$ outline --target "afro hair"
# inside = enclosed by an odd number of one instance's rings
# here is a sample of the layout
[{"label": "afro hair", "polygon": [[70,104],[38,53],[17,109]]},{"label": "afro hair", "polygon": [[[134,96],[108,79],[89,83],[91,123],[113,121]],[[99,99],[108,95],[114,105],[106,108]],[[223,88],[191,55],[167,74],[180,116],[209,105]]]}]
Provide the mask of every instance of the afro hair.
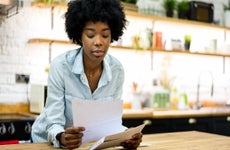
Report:
[{"label": "afro hair", "polygon": [[81,37],[83,29],[87,22],[91,21],[93,22],[97,22],[99,21],[107,23],[111,31],[111,42],[116,41],[120,38],[119,37],[123,35],[123,30],[125,29],[127,20],[126,20],[124,11],[122,6],[119,0],[73,0],[68,3],[68,8],[66,13],[65,14],[65,29],[67,34],[69,38],[73,43],[78,44],[82,46]]}]

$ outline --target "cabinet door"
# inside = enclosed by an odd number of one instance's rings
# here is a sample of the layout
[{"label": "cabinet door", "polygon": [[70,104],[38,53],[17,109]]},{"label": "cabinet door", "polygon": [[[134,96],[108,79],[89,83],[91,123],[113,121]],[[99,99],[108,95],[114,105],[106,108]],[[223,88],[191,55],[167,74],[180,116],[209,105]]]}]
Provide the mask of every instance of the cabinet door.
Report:
[{"label": "cabinet door", "polygon": [[123,119],[123,125],[127,127],[132,127],[145,123],[146,125],[142,132],[144,134],[161,133],[165,132],[169,132],[170,130],[170,126],[171,120],[169,119]]},{"label": "cabinet door", "polygon": [[190,118],[177,118],[173,119],[172,130],[173,131],[189,131],[193,130],[205,132],[213,132],[213,121],[211,117],[210,118],[208,117],[192,117]]},{"label": "cabinet door", "polygon": [[32,128],[32,125],[34,121],[34,119],[30,119],[26,120],[21,120],[5,121],[0,123],[0,141],[11,140],[30,140],[30,136]]},{"label": "cabinet door", "polygon": [[214,133],[223,135],[230,136],[230,116],[222,116],[220,117],[214,117],[214,124],[215,122],[214,127]]}]

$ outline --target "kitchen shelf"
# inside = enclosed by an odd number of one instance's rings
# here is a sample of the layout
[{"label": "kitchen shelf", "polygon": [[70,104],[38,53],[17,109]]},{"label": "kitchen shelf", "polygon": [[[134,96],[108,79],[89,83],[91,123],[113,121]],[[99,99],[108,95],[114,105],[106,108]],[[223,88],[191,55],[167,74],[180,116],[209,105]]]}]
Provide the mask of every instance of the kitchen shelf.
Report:
[{"label": "kitchen shelf", "polygon": [[[188,55],[192,54],[195,55],[200,55],[215,56],[230,57],[230,54],[213,53],[196,52],[191,52],[183,50],[169,50],[154,48],[148,48],[147,51],[159,52],[170,53],[189,54]],[[53,39],[39,38],[33,38],[28,41],[28,43],[52,43],[69,44],[74,44],[70,41],[66,40]],[[112,48],[122,49],[131,50],[135,50],[135,48],[126,46],[109,46]],[[145,51],[143,50],[137,50],[140,51]]]},{"label": "kitchen shelf", "polygon": [[74,44],[70,42],[72,41],[64,40],[54,39],[40,38],[31,38],[33,39],[29,39],[28,42],[29,43],[53,43],[68,44]]},{"label": "kitchen shelf", "polygon": [[[147,14],[143,14],[138,12],[138,7],[136,7],[136,5],[124,3],[122,1],[122,3],[124,6],[125,10],[125,14],[128,16],[130,16],[150,19],[155,21],[168,22],[178,23],[186,25],[194,25],[201,26],[205,27],[218,28],[226,30],[230,30],[230,27],[228,27],[217,25],[215,24],[202,22],[185,19],[173,18],[164,16],[158,16]],[[38,3],[32,2],[31,5],[43,8],[50,7],[60,7],[67,8],[67,3],[62,2],[57,2],[52,4]]]},{"label": "kitchen shelf", "polygon": [[[200,22],[201,21],[196,21],[185,19],[174,18],[163,16],[158,16],[147,14],[143,14],[138,12],[138,8],[136,5],[122,2],[123,5],[125,10],[125,14],[128,16],[138,17],[148,19],[150,19],[154,21],[166,22],[181,23],[179,24],[190,25],[195,25],[200,26],[213,28],[217,28],[226,30],[230,30],[230,27],[227,27],[214,24],[210,23]],[[65,2],[58,2],[51,4],[39,3],[33,2],[32,1],[31,6],[35,6],[43,8],[52,7],[61,7],[66,9],[67,7],[67,3]]]},{"label": "kitchen shelf", "polygon": [[129,11],[125,11],[125,13],[127,16],[131,16],[139,18],[150,19],[154,21],[163,22],[168,22],[181,24],[185,25],[189,25],[189,26],[193,25],[205,27],[220,29],[226,30],[230,30],[230,27],[228,27],[217,25],[212,23],[208,23],[196,21],[185,19],[173,18],[167,17],[157,16],[146,14],[142,14],[137,12]]},{"label": "kitchen shelf", "polygon": [[[138,19],[145,19],[149,20],[153,22],[162,23],[168,23],[172,24],[179,25],[187,26],[192,28],[194,27],[198,27],[198,30],[201,31],[205,28],[207,29],[214,30],[218,30],[223,31],[223,39],[226,40],[227,40],[227,33],[230,32],[230,27],[228,27],[217,25],[213,23],[207,23],[198,21],[183,19],[168,17],[156,16],[147,14],[143,14],[136,12],[125,10],[126,16],[128,17],[132,17]],[[174,54],[176,53],[192,55],[214,56],[222,57],[223,61],[223,73],[225,73],[226,69],[226,57],[230,57],[230,54],[228,53],[223,53],[217,52],[213,53],[207,52],[199,52],[199,50],[194,51],[194,52],[178,50],[173,50],[171,51],[163,49],[149,49],[155,52],[166,52]]]},{"label": "kitchen shelf", "polygon": [[[198,52],[191,52],[184,50],[175,50],[177,49],[173,50],[162,49],[156,48],[149,48],[146,50],[151,51],[158,52],[171,53],[175,53],[186,54],[191,55],[189,54],[198,55],[203,55],[214,56],[229,57],[230,57],[230,54],[218,53]],[[118,46],[109,46],[113,48],[127,49],[131,50],[135,50],[136,49],[132,47]],[[137,50],[140,51],[146,51],[144,50]]]},{"label": "kitchen shelf", "polygon": [[46,3],[48,4],[40,2],[33,2],[32,1],[31,6],[34,6],[43,8],[56,7],[60,7],[67,8],[67,3],[65,2],[54,2],[51,4]]}]

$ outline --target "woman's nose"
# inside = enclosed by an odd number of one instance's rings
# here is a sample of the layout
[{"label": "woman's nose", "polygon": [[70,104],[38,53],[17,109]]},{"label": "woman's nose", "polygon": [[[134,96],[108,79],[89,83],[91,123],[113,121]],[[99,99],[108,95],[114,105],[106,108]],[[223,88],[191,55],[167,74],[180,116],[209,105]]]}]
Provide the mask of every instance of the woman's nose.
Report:
[{"label": "woman's nose", "polygon": [[100,46],[101,46],[103,42],[102,41],[102,37],[100,36],[96,36],[95,39],[94,43],[95,41],[95,45]]}]

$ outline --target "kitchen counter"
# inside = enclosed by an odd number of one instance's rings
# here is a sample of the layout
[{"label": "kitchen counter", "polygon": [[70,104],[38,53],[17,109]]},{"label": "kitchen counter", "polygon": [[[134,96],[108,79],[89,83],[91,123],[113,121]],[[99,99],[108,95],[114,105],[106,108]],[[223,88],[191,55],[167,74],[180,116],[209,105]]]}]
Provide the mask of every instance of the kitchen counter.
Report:
[{"label": "kitchen counter", "polygon": [[230,115],[230,107],[205,107],[198,110],[191,110],[193,109],[187,110],[161,110],[145,109],[140,110],[124,109],[123,112],[123,118],[126,119],[132,119],[150,118],[174,118],[193,117],[206,117],[221,116]]},{"label": "kitchen counter", "polygon": [[[143,137],[143,141],[138,149],[139,150],[152,150],[156,149],[175,150],[195,150],[193,149],[202,150],[207,150],[205,149],[214,150],[220,149],[223,150],[229,150],[230,148],[230,137],[213,134],[201,132],[193,131],[190,131],[186,132],[176,132],[170,133],[152,134],[144,135]],[[53,146],[47,143],[27,143],[29,144],[25,144],[5,145],[1,146],[1,150],[32,150],[30,149],[37,150],[54,150]],[[87,148],[93,143],[89,143],[82,147],[77,150],[87,150]],[[121,147],[117,148],[109,148],[112,150],[121,149]]]},{"label": "kitchen counter", "polygon": [[133,110],[128,109],[124,110],[122,119],[125,126],[130,127],[136,126],[143,123],[147,124],[142,132],[146,134],[164,133],[168,132],[189,131],[195,130],[198,131],[217,134],[221,135],[230,136],[230,107],[223,106],[221,107],[202,107],[201,109],[197,110],[155,110],[151,109]]},{"label": "kitchen counter", "polygon": [[[133,119],[150,118],[148,119],[155,118],[177,118],[190,117],[194,117],[219,116],[223,116],[230,115],[230,107],[220,107],[216,108],[206,107],[208,108],[203,108],[199,110],[158,110],[154,110],[150,108],[146,109],[138,110],[128,109],[124,109],[123,112],[123,118],[126,119]],[[30,112],[18,112],[17,114],[35,118],[39,115],[38,114],[28,113]],[[6,114],[4,113],[0,113],[1,114]],[[9,114],[11,113],[6,113]]]},{"label": "kitchen counter", "polygon": [[[123,112],[123,117],[124,119],[128,118],[129,119],[148,118],[174,118],[191,117],[195,117],[218,116],[223,116],[230,115],[230,107],[204,107],[199,110],[154,110],[150,108],[148,108],[140,110],[124,109]],[[11,104],[13,105],[5,104],[0,104],[0,114],[13,113],[17,113],[37,118],[38,114],[29,113],[29,108],[28,104]]]}]

